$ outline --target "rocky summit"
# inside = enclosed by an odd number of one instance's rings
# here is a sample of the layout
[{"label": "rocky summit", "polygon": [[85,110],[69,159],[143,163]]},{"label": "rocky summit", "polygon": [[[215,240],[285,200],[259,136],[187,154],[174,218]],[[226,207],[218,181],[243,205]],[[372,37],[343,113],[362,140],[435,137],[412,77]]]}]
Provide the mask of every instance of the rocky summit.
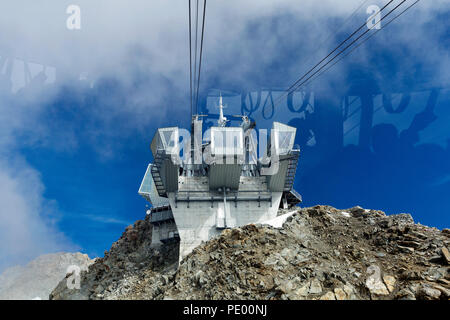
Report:
[{"label": "rocky summit", "polygon": [[152,246],[151,241],[152,226],[148,218],[127,228],[121,237],[104,256],[90,266],[87,272],[81,272],[81,289],[67,289],[67,279],[63,279],[50,295],[50,299],[290,299],[294,300],[315,299],[321,300],[400,299],[448,300],[450,296],[450,229],[439,230],[415,223],[409,214],[387,215],[381,211],[364,209],[359,207],[343,210],[327,206],[298,209],[279,229],[268,225],[249,225],[239,228],[224,230],[219,236],[201,244],[178,264],[178,243],[170,243],[159,246]]}]

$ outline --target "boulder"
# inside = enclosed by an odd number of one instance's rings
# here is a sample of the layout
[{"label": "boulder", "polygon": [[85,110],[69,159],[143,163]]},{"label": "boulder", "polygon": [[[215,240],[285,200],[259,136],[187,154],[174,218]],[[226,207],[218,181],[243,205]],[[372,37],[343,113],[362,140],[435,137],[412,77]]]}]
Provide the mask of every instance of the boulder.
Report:
[{"label": "boulder", "polygon": [[347,299],[347,295],[343,289],[341,288],[335,288],[334,290],[334,294],[336,298],[336,300],[345,300]]},{"label": "boulder", "polygon": [[446,264],[450,264],[450,254],[447,248],[445,247],[444,246],[441,250],[442,257],[443,257],[446,263]]},{"label": "boulder", "polygon": [[394,292],[396,280],[393,276],[385,275],[383,276],[383,280],[386,286],[390,293]]},{"label": "boulder", "polygon": [[335,294],[332,292],[330,291],[328,292],[324,295],[321,297],[320,296],[320,300],[336,300]]},{"label": "boulder", "polygon": [[422,284],[420,288],[418,290],[416,296],[418,299],[429,300],[435,300],[439,299],[441,295],[441,291],[437,289],[433,288],[427,284]]}]

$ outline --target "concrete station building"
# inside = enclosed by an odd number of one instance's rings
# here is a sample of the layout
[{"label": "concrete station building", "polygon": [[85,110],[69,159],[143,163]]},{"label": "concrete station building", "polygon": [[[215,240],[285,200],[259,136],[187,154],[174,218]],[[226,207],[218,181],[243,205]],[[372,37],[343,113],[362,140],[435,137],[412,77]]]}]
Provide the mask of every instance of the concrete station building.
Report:
[{"label": "concrete station building", "polygon": [[261,223],[276,218],[280,208],[288,208],[301,202],[301,196],[292,189],[300,151],[294,148],[296,128],[277,122],[273,123],[265,157],[258,158],[256,151],[256,135],[253,129],[255,125],[244,116],[240,126],[227,126],[228,121],[223,115],[222,99],[220,99],[220,114],[217,126],[211,127],[203,142],[201,137],[202,133],[202,119],[198,116],[193,117],[191,126],[192,138],[186,142],[189,158],[186,162],[180,159],[180,129],[176,127],[162,128],[158,129],[151,143],[151,150],[155,161],[148,165],[138,193],[153,205],[148,213],[154,227],[152,235],[155,244],[171,241],[180,241],[180,260],[201,243],[219,234],[223,229],[237,227],[253,223]]}]

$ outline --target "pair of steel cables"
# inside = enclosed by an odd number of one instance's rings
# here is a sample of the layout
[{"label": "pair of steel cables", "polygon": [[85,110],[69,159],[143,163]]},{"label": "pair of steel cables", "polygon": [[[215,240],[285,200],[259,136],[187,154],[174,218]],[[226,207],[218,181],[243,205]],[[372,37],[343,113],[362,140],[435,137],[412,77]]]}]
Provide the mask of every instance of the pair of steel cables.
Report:
[{"label": "pair of steel cables", "polygon": [[[366,21],[345,39],[335,48],[293,83],[286,91],[286,92],[277,98],[274,103],[275,106],[283,99],[318,78],[379,32],[401,16],[421,0],[401,0],[396,6],[395,0],[391,0],[371,16],[381,15],[384,9],[390,10],[384,15],[370,28],[360,33],[367,25]],[[198,113],[198,101],[203,49],[203,43],[205,27],[206,7],[206,0],[203,1],[203,7],[200,6],[200,0],[189,0],[189,39],[190,61],[190,98],[191,116]],[[376,28],[381,22],[390,16],[407,2],[412,3],[398,14],[385,23],[383,28],[380,27]],[[368,0],[364,0],[344,23],[341,28],[345,25]],[[199,12],[202,8],[202,16],[200,42],[199,41]],[[193,39],[192,32],[195,27],[195,39]],[[196,1],[195,8],[193,8],[192,1]],[[388,8],[391,4],[395,6],[391,9]],[[196,16],[193,20],[193,12]]]},{"label": "pair of steel cables", "polygon": [[[354,51],[380,31],[383,29],[381,28],[374,28],[396,11],[398,11],[401,6],[407,2],[413,2],[406,0],[401,0],[398,4],[383,16],[373,26],[357,36],[357,34],[367,26],[366,20],[357,30],[352,33],[335,48],[293,83],[287,90],[287,91],[276,99],[275,104],[276,105],[283,99],[316,79]],[[383,28],[386,27],[401,16],[421,0],[416,0],[397,15],[395,16],[385,24]],[[396,1],[390,0],[387,4],[382,7],[379,11],[374,13],[371,17],[374,17],[380,13]],[[367,1],[365,1],[356,9],[358,10]],[[350,19],[355,13],[355,12],[348,18]],[[344,47],[347,42],[348,44]],[[358,42],[361,38],[362,40]]]},{"label": "pair of steel cables", "polygon": [[[191,119],[194,113],[198,115],[198,106],[199,90],[201,70],[202,62],[203,46],[206,12],[206,0],[203,1],[203,7],[200,6],[199,0],[197,0],[194,7],[191,2],[194,0],[189,0],[189,47],[190,55],[189,53],[190,61],[190,97]],[[201,29],[200,44],[199,41],[199,10],[203,9],[202,18]],[[192,36],[193,29],[195,29],[195,37]]]}]

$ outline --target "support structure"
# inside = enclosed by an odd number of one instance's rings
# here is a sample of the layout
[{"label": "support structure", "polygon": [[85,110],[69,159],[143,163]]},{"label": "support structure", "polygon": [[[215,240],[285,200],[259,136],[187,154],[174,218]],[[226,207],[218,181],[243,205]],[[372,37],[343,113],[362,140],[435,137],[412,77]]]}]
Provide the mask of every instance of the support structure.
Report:
[{"label": "support structure", "polygon": [[210,128],[203,144],[197,133],[202,132],[202,121],[194,116],[192,122],[193,138],[185,143],[183,153],[189,155],[189,159],[181,160],[180,155],[180,130],[176,127],[158,129],[151,143],[151,148],[154,158],[154,163],[149,165],[138,193],[152,203],[151,220],[154,225],[154,240],[162,242],[180,238],[180,259],[186,256],[203,241],[206,241],[219,234],[223,229],[237,227],[253,223],[261,223],[276,218],[280,207],[286,208],[301,202],[301,196],[292,189],[300,151],[293,148],[294,144],[296,129],[278,122],[274,122],[268,145],[267,152],[259,158],[256,153],[256,135],[250,132],[256,126],[243,117],[242,125],[236,127],[226,126],[227,121],[222,112],[217,126]]}]

